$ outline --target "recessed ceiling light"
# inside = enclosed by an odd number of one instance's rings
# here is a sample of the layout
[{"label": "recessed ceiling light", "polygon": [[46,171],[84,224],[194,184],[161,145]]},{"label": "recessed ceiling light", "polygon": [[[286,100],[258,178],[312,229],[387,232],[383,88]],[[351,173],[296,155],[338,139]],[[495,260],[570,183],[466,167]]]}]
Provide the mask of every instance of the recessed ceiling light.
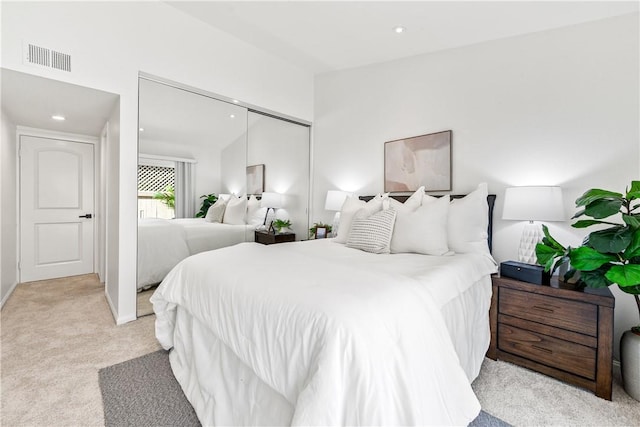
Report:
[{"label": "recessed ceiling light", "polygon": [[240,102],[236,99],[233,99],[232,102],[236,104]]},{"label": "recessed ceiling light", "polygon": [[140,127],[139,130],[140,132],[144,132],[144,128]]},{"label": "recessed ceiling light", "polygon": [[235,116],[236,115],[232,114],[231,113],[230,118],[234,119],[232,118],[235,118]]},{"label": "recessed ceiling light", "polygon": [[405,32],[406,30],[406,28],[401,26],[397,26],[393,28],[393,30],[394,32],[399,34]]},{"label": "recessed ceiling light", "polygon": [[60,115],[53,115],[50,117],[54,120],[59,121],[64,121],[66,118],[64,116]]}]

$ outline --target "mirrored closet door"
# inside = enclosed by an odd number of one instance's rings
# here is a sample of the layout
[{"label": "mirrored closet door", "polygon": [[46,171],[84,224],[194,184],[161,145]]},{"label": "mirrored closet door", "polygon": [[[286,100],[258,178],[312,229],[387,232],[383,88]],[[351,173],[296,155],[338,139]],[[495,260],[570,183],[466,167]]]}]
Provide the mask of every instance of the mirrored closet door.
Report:
[{"label": "mirrored closet door", "polygon": [[[137,273],[137,315],[142,316],[153,312],[149,299],[156,287],[173,267],[183,259],[193,254],[245,242],[254,242],[255,229],[278,219],[289,220],[297,240],[306,239],[309,225],[309,150],[310,134],[308,125],[246,107],[199,90],[149,77],[140,77],[139,82],[138,248]],[[267,218],[267,207],[262,199],[263,193],[277,196],[278,203]],[[225,206],[235,208],[223,210],[224,216],[216,217],[217,209],[207,210],[218,199],[224,200]]]}]

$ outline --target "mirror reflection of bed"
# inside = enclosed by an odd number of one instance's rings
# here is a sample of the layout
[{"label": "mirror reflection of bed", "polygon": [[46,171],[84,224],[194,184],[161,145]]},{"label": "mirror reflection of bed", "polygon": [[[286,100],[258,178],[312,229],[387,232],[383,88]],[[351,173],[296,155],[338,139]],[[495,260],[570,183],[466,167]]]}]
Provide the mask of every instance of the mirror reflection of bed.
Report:
[{"label": "mirror reflection of bed", "polygon": [[[149,298],[167,273],[184,258],[194,254],[254,240],[254,230],[264,222],[266,208],[259,201],[262,191],[279,193],[286,202],[276,213],[276,217],[290,220],[299,241],[305,238],[308,227],[309,147],[309,126],[265,115],[227,99],[217,99],[214,95],[165,80],[145,75],[139,79],[138,244],[137,316],[154,313]],[[247,165],[263,165],[263,189],[247,193]],[[208,214],[207,206],[202,203],[208,195],[210,200],[220,199],[216,205],[219,216]]]}]

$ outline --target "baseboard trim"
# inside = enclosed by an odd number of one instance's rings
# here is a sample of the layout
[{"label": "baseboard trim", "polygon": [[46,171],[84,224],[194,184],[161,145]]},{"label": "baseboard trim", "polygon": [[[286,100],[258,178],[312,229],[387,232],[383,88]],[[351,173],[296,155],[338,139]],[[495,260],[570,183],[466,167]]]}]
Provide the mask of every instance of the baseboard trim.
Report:
[{"label": "baseboard trim", "polygon": [[118,326],[123,324],[128,323],[137,319],[135,315],[131,316],[119,317],[116,309],[107,291],[105,285],[105,292],[104,294],[113,316],[115,322]]},{"label": "baseboard trim", "polygon": [[0,308],[1,310],[4,306],[4,305],[9,298],[11,296],[18,284],[18,282],[14,282],[14,283],[10,288],[6,295],[4,296],[0,302]]}]

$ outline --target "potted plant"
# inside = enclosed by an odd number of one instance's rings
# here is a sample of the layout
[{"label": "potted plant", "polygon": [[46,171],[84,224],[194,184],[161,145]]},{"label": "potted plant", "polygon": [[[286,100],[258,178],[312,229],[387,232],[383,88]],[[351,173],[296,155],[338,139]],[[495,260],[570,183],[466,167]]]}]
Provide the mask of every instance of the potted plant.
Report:
[{"label": "potted plant", "polygon": [[213,193],[212,194],[204,195],[200,196],[201,199],[204,199],[201,206],[200,211],[196,214],[196,218],[201,218],[205,217],[210,206],[214,204],[218,199],[217,195]]},{"label": "potted plant", "polygon": [[175,208],[175,196],[174,187],[168,184],[163,191],[157,192],[153,195],[153,199],[158,199],[169,208]]},{"label": "potted plant", "polygon": [[[631,187],[626,189],[625,194],[599,189],[590,189],[576,200],[576,207],[581,208],[572,219],[585,216],[592,219],[580,219],[571,225],[576,228],[585,228],[598,225],[598,230],[591,232],[578,248],[565,247],[551,236],[547,227],[543,226],[544,239],[536,247],[536,254],[539,263],[545,267],[545,271],[553,273],[559,266],[569,262],[571,267],[564,276],[565,280],[577,279],[576,285],[597,288],[607,287],[616,284],[624,292],[634,296],[640,315],[640,181],[632,181]],[[640,326],[635,326],[623,334],[620,347],[622,372],[624,387],[628,394],[640,401],[640,379],[637,374],[640,370]],[[619,216],[622,221],[614,221]]]},{"label": "potted plant", "polygon": [[277,233],[281,233],[290,232],[289,228],[293,224],[291,224],[290,220],[287,220],[277,219],[273,221],[273,226]]}]

